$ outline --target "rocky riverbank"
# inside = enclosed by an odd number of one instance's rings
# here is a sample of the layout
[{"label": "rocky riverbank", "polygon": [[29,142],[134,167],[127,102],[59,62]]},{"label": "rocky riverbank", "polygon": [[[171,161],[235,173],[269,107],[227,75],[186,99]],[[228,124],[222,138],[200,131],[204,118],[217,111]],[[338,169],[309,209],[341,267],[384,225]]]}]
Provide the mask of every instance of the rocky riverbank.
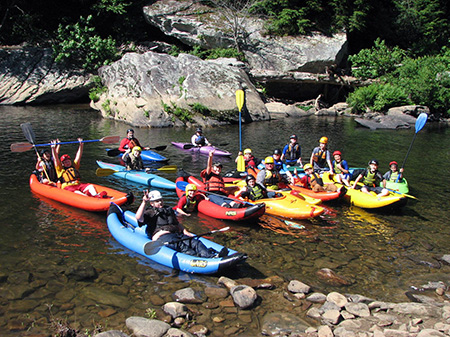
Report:
[{"label": "rocky riverbank", "polygon": [[[406,295],[414,302],[394,303],[374,300],[361,295],[333,292],[326,294],[316,292],[309,286],[295,279],[287,283],[278,277],[271,277],[262,280],[242,279],[238,282],[222,276],[215,286],[183,288],[173,293],[173,302],[161,303],[161,310],[148,313],[151,318],[137,317],[127,317],[123,331],[113,330],[99,333],[94,336],[101,337],[151,336],[157,337],[170,336],[250,336],[248,328],[259,331],[260,335],[271,336],[345,337],[358,336],[389,337],[405,336],[412,337],[450,336],[450,296],[446,294],[447,286],[444,282],[431,282]],[[251,321],[250,310],[258,310],[259,301],[270,301],[274,304],[272,311],[267,311],[259,322]],[[326,272],[337,277],[332,271]]]}]

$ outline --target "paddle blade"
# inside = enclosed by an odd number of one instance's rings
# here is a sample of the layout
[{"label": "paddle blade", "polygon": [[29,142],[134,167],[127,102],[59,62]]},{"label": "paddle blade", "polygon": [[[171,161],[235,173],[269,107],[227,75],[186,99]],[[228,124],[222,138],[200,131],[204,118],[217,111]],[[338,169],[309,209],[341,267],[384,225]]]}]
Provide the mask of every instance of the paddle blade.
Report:
[{"label": "paddle blade", "polygon": [[192,144],[184,144],[183,147],[183,149],[190,149],[194,147],[196,147]]},{"label": "paddle blade", "polygon": [[28,123],[22,123],[21,126],[23,132],[26,138],[31,144],[35,144],[35,135],[32,128],[31,124],[27,122]]},{"label": "paddle blade", "polygon": [[29,143],[14,143],[13,145],[12,143],[10,147],[12,152],[24,152],[29,150],[33,148],[33,145]]},{"label": "paddle blade", "polygon": [[158,171],[171,172],[175,172],[177,170],[177,166],[173,165],[168,165],[157,169]]},{"label": "paddle blade", "polygon": [[157,253],[161,248],[161,247],[165,245],[165,243],[161,241],[155,240],[157,241],[151,241],[146,243],[144,247],[144,253],[147,255],[153,255]]},{"label": "paddle blade", "polygon": [[188,184],[187,182],[183,181],[180,181],[176,182],[176,188],[177,188],[182,191],[185,191],[186,187]]},{"label": "paddle blade", "polygon": [[108,136],[101,138],[99,141],[105,144],[111,144],[118,143],[120,140],[120,136]]},{"label": "paddle blade", "polygon": [[107,155],[113,157],[115,157],[123,153],[121,151],[120,152],[118,148],[114,149],[111,149],[107,151]]},{"label": "paddle blade", "polygon": [[240,155],[238,156],[237,165],[237,171],[241,172],[245,172],[245,160],[243,156],[244,155]]},{"label": "paddle blade", "polygon": [[245,94],[243,90],[241,89],[240,89],[236,91],[236,103],[239,110],[240,113],[243,107],[245,98]]},{"label": "paddle blade", "polygon": [[105,168],[98,168],[96,171],[96,175],[99,177],[103,177],[111,175],[119,171],[111,169]]},{"label": "paddle blade", "polygon": [[427,121],[428,117],[429,116],[425,113],[421,113],[418,117],[415,124],[415,131],[416,133],[420,131],[423,128]]},{"label": "paddle blade", "polygon": [[167,147],[167,145],[162,145],[164,146],[158,146],[150,149],[153,149],[151,150],[161,151],[166,149]]}]

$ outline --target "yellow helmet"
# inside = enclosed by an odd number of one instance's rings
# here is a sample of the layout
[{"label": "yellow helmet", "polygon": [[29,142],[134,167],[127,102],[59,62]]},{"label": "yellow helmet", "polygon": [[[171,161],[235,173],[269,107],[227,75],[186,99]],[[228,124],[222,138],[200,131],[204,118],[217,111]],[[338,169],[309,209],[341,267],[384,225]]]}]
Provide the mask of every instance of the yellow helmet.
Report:
[{"label": "yellow helmet", "polygon": [[252,152],[253,151],[249,148],[245,149],[243,153],[246,154],[251,154]]},{"label": "yellow helmet", "polygon": [[135,152],[142,152],[142,148],[138,146],[134,146],[132,149],[133,154]]},{"label": "yellow helmet", "polygon": [[264,163],[267,164],[274,164],[274,160],[272,156],[269,156],[265,158]]},{"label": "yellow helmet", "polygon": [[307,169],[312,169],[313,168],[311,164],[307,163],[309,164],[305,164],[303,167],[303,168],[306,172]]},{"label": "yellow helmet", "polygon": [[328,138],[326,137],[321,137],[319,141],[319,143],[322,143],[327,144],[328,142]]},{"label": "yellow helmet", "polygon": [[194,191],[197,191],[197,186],[194,184],[188,184],[185,189],[187,191],[192,191],[190,190]]}]

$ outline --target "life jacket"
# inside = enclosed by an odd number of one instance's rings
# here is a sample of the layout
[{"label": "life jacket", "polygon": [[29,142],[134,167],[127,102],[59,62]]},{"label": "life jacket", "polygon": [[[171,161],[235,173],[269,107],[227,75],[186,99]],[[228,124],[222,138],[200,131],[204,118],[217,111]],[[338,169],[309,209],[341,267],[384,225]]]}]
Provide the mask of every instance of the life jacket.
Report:
[{"label": "life jacket", "polygon": [[313,160],[321,167],[325,167],[327,155],[327,151],[326,149],[324,150],[319,149],[319,151],[314,153],[313,156]]},{"label": "life jacket", "polygon": [[399,172],[398,171],[394,172],[390,171],[387,173],[389,173],[388,175],[388,179],[385,180],[392,182],[397,182],[397,179],[399,175]]},{"label": "life jacket", "polygon": [[266,186],[270,186],[279,185],[277,184],[281,181],[281,177],[278,171],[274,170],[273,171],[265,169],[264,168],[265,174],[264,185]]},{"label": "life jacket", "polygon": [[215,174],[211,172],[210,176],[208,180],[206,180],[206,170],[201,171],[201,176],[204,180],[205,186],[205,190],[212,192],[216,192],[216,191],[220,192],[225,193],[225,183],[223,178],[219,175]]},{"label": "life jacket", "polygon": [[277,161],[274,158],[274,168],[278,171],[282,170],[283,168],[283,162],[281,160]]},{"label": "life jacket", "polygon": [[142,158],[140,156],[138,157],[134,155],[133,156],[133,152],[128,155],[129,161],[127,159],[127,168],[131,169],[132,170],[143,170],[144,168],[144,166]]},{"label": "life jacket", "polygon": [[343,173],[341,169],[336,166],[340,163],[337,163],[335,160],[333,163],[333,169],[335,173],[335,174],[339,174]]},{"label": "life jacket", "polygon": [[186,203],[183,207],[182,209],[187,213],[191,213],[191,212],[195,211],[198,205],[198,200],[195,194],[194,197],[192,199],[185,195],[186,199]]},{"label": "life jacket", "polygon": [[81,177],[78,170],[71,166],[72,167],[66,168],[68,169],[63,168],[63,170],[59,178],[59,180],[62,184],[62,188],[65,188],[66,186],[73,185],[77,185],[81,182],[79,181]]},{"label": "life jacket", "polygon": [[178,221],[174,212],[170,207],[165,206],[159,209],[154,208],[158,215],[154,217],[154,221],[151,225],[154,229],[152,233],[152,236],[158,232],[161,231],[178,232],[179,230]]},{"label": "life jacket", "polygon": [[253,187],[247,186],[247,189],[249,193],[249,199],[253,201],[261,199],[265,197],[264,190],[260,185],[257,184]]},{"label": "life jacket", "polygon": [[[40,163],[43,163],[45,166],[45,171],[47,174],[49,179],[53,182],[57,182],[58,180],[57,175],[54,164],[52,160],[48,161],[44,160]],[[42,178],[46,178],[47,177],[43,171],[42,174]]]},{"label": "life jacket", "polygon": [[364,185],[369,186],[376,186],[376,182],[378,178],[377,176],[378,172],[378,170],[372,173],[369,169],[366,169],[365,173],[364,171],[363,181],[362,181]]},{"label": "life jacket", "polygon": [[198,145],[205,146],[206,144],[206,138],[202,135],[200,135],[195,138],[195,143]]},{"label": "life jacket", "polygon": [[325,186],[324,185],[322,178],[315,173],[310,174],[312,175],[306,175],[307,178],[306,179],[307,188],[311,189],[312,187],[312,182],[315,181],[321,186]]},{"label": "life jacket", "polygon": [[245,168],[248,168],[249,166],[254,167],[258,166],[256,164],[256,158],[253,156],[252,156],[247,160],[244,156],[245,164]]},{"label": "life jacket", "polygon": [[290,142],[287,150],[286,153],[286,159],[289,160],[297,160],[300,156],[300,147],[298,143],[296,143],[293,147],[291,143]]}]

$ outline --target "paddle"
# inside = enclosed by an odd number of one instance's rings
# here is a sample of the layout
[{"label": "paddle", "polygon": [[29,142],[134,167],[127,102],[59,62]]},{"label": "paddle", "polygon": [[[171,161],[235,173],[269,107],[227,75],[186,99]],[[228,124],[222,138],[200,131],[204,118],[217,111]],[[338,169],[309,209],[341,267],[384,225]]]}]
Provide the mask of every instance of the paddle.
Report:
[{"label": "paddle", "polygon": [[[239,149],[240,153],[242,153],[242,129],[241,112],[244,105],[245,98],[245,94],[243,90],[239,88],[236,92],[236,103],[238,107],[239,113]],[[242,172],[246,171],[245,170],[245,160],[242,154],[238,155],[237,166],[237,171]]]},{"label": "paddle", "polygon": [[[198,146],[188,143],[187,143],[183,145],[183,149],[189,149],[198,147],[202,147],[200,146]],[[225,146],[229,144],[230,143],[219,143],[221,144],[217,144],[217,146]]]},{"label": "paddle", "polygon": [[[115,173],[122,172],[131,172],[133,171],[121,170],[117,170],[106,168],[98,168],[96,171],[96,175],[100,177],[103,177],[111,175]],[[170,172],[174,172],[177,170],[177,166],[173,165],[168,165],[160,168],[154,169],[156,168],[150,168],[151,171],[156,171]],[[146,173],[145,171],[138,171],[136,172],[141,172]]]},{"label": "paddle", "polygon": [[[52,144],[53,143],[37,144],[29,144],[31,143],[30,139],[26,138],[28,139],[30,143],[17,143],[11,144],[11,151],[14,152],[24,152],[29,150],[33,148],[34,147],[47,146],[51,146]],[[120,136],[107,136],[100,139],[94,140],[85,140],[81,141],[84,143],[93,142],[101,142],[107,144],[111,144],[116,143],[120,140]],[[78,141],[70,141],[66,142],[62,142],[56,143],[56,145],[69,144],[77,144],[80,142]],[[31,127],[32,126],[28,123],[24,123],[20,125],[22,126],[28,124],[30,129]],[[26,130],[29,130],[28,127],[25,127]],[[24,135],[27,137],[27,134]],[[24,129],[24,127],[21,128]],[[32,133],[32,128],[31,131]]]},{"label": "paddle", "polygon": [[[415,124],[415,133],[413,138],[406,155],[401,167],[403,169],[405,165],[407,159],[411,150],[413,144],[418,132],[423,128],[426,123],[428,116],[426,113],[421,113],[418,117]],[[401,174],[398,174],[398,176],[396,182],[398,182]]]},{"label": "paddle", "polygon": [[[38,151],[37,150],[35,143],[35,135],[33,131],[32,127],[30,123],[22,123],[21,126],[23,132],[28,141],[32,144],[31,146],[33,147],[40,161],[41,160],[42,160],[40,155]],[[46,176],[49,182],[51,181],[48,175],[45,164],[44,166],[43,164],[43,169]]]},{"label": "paddle", "polygon": [[[111,149],[107,151],[107,155],[113,157],[115,157],[124,153],[125,152],[122,152],[117,148],[113,149]],[[158,146],[151,148],[149,148],[149,150],[153,150],[160,151],[165,150],[167,147],[167,145],[161,145],[163,146]]]},{"label": "paddle", "polygon": [[145,254],[149,255],[153,255],[157,253],[160,249],[162,247],[166,245],[175,243],[187,240],[195,239],[200,237],[218,232],[222,232],[226,231],[230,229],[230,227],[226,227],[216,230],[214,230],[201,234],[176,240],[171,241],[169,242],[159,241],[159,240],[147,242],[144,247],[144,250]]}]

